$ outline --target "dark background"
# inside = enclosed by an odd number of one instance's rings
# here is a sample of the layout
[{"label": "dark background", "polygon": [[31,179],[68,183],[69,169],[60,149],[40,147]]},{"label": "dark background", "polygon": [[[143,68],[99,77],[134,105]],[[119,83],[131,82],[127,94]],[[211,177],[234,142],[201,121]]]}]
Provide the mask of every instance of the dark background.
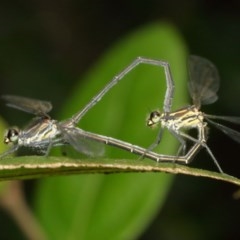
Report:
[{"label": "dark background", "polygon": [[[140,26],[147,23],[161,20],[173,23],[183,36],[191,53],[209,58],[218,67],[221,77],[221,87],[219,93],[219,100],[212,106],[204,107],[204,111],[214,114],[240,116],[239,100],[240,86],[240,1],[176,1],[172,0],[164,1],[151,0],[147,1],[81,1],[71,0],[59,1],[36,0],[32,1],[0,1],[0,94],[15,94],[54,101],[53,115],[57,113],[65,100],[65,96],[69,96],[75,83],[109,47],[127,33]],[[238,188],[226,183],[204,179],[182,176],[177,176],[163,209],[155,220],[140,239],[175,239],[176,234],[182,239],[240,239],[239,217],[240,213],[240,200],[233,199],[233,194]],[[212,128],[209,144],[224,171],[235,176],[240,176],[239,145]],[[8,110],[2,106],[1,114],[11,124],[13,111]],[[10,218],[3,214],[1,221],[12,223]],[[205,159],[206,153],[202,151],[197,158]],[[194,229],[203,234],[196,236]],[[208,160],[200,165],[206,164],[207,169]],[[19,121],[26,122],[21,117]],[[172,232],[173,225],[176,232]]]}]

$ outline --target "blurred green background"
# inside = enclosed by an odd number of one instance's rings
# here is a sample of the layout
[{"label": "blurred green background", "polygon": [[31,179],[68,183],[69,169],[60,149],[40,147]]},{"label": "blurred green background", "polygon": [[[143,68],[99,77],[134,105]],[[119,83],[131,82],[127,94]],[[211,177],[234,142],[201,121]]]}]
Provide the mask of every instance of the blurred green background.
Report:
[{"label": "blurred green background", "polygon": [[[63,107],[70,103],[75,86],[87,86],[87,82],[78,83],[81,78],[89,71],[111,46],[129,34],[147,24],[158,22],[169,23],[177,29],[190,53],[208,58],[218,67],[221,78],[221,87],[219,93],[219,99],[215,104],[202,107],[205,112],[212,114],[240,116],[239,103],[240,79],[240,69],[238,65],[240,61],[240,3],[236,1],[125,1],[118,2],[110,1],[37,1],[22,2],[16,1],[0,1],[0,8],[0,90],[0,94],[14,94],[42,99],[51,100],[54,105],[52,116],[60,117]],[[240,202],[232,197],[236,187],[226,183],[192,177],[176,176],[162,207],[155,215],[153,219],[141,232],[139,239],[240,239],[239,225]],[[238,145],[211,127],[209,145],[225,172],[240,177]],[[3,228],[8,229],[13,234],[10,239],[25,239],[19,228],[3,208],[0,211],[0,223]],[[10,124],[24,125],[29,119],[28,115],[8,109],[1,104],[1,116]],[[42,183],[35,181],[24,182],[26,195],[29,205],[33,206],[35,201],[35,187]],[[201,151],[192,165],[215,170],[205,151]],[[105,79],[103,83],[96,86],[96,91],[100,90],[104,83],[110,79]],[[0,239],[7,239],[7,235],[0,233]],[[129,61],[118,67],[120,71]],[[150,110],[156,106],[149,106]]]}]

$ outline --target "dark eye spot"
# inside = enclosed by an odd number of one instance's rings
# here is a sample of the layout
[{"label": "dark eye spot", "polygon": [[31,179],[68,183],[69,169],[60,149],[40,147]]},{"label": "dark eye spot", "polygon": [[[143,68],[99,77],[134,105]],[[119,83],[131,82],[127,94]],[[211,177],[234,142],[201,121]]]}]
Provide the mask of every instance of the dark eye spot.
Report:
[{"label": "dark eye spot", "polygon": [[17,142],[18,138],[19,132],[17,129],[11,128],[13,129],[9,129],[4,139],[4,143],[7,144],[12,142],[15,143],[13,142]]}]

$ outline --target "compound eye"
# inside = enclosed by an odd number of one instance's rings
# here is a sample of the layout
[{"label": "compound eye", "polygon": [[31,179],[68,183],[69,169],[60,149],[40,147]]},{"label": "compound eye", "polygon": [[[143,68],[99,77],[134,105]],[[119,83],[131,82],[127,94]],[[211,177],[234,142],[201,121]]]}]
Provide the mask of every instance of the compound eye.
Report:
[{"label": "compound eye", "polygon": [[6,134],[4,138],[4,142],[5,144],[12,143],[16,143],[18,140],[19,132],[20,131],[14,128],[11,129],[9,129]]},{"label": "compound eye", "polygon": [[147,121],[147,126],[151,127],[155,125],[160,122],[161,113],[158,111],[155,111],[151,112],[149,117]]}]

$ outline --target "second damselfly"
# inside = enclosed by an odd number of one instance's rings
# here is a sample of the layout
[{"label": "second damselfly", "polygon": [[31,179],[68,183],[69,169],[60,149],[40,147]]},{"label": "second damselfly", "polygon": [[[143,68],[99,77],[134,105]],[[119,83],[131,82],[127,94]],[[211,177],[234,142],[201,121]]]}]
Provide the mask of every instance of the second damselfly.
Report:
[{"label": "second damselfly", "polygon": [[[162,111],[164,112],[156,111],[152,111],[147,121],[147,125],[151,127],[155,126],[159,123],[162,127],[155,142],[150,146],[149,150],[151,150],[161,142],[163,129],[166,128],[178,139],[181,144],[180,148],[176,157],[176,161],[182,160],[184,157],[187,164],[192,160],[194,156],[202,147],[206,149],[220,172],[223,173],[223,172],[216,158],[207,144],[208,132],[208,123],[212,124],[236,141],[240,143],[240,133],[221,124],[215,122],[210,119],[215,119],[227,121],[238,124],[240,123],[240,118],[238,117],[219,116],[207,114],[199,110],[202,104],[209,104],[213,103],[218,99],[217,92],[219,88],[219,77],[218,72],[213,63],[206,59],[198,56],[190,56],[189,61],[189,85],[188,85],[190,94],[193,101],[193,105],[185,107],[175,111],[170,112]],[[186,139],[192,141],[194,144],[187,154],[180,158],[178,155],[186,151]],[[196,139],[183,131],[185,130],[192,129],[196,128],[198,132],[198,136]],[[166,99],[165,102],[169,102]]]}]

